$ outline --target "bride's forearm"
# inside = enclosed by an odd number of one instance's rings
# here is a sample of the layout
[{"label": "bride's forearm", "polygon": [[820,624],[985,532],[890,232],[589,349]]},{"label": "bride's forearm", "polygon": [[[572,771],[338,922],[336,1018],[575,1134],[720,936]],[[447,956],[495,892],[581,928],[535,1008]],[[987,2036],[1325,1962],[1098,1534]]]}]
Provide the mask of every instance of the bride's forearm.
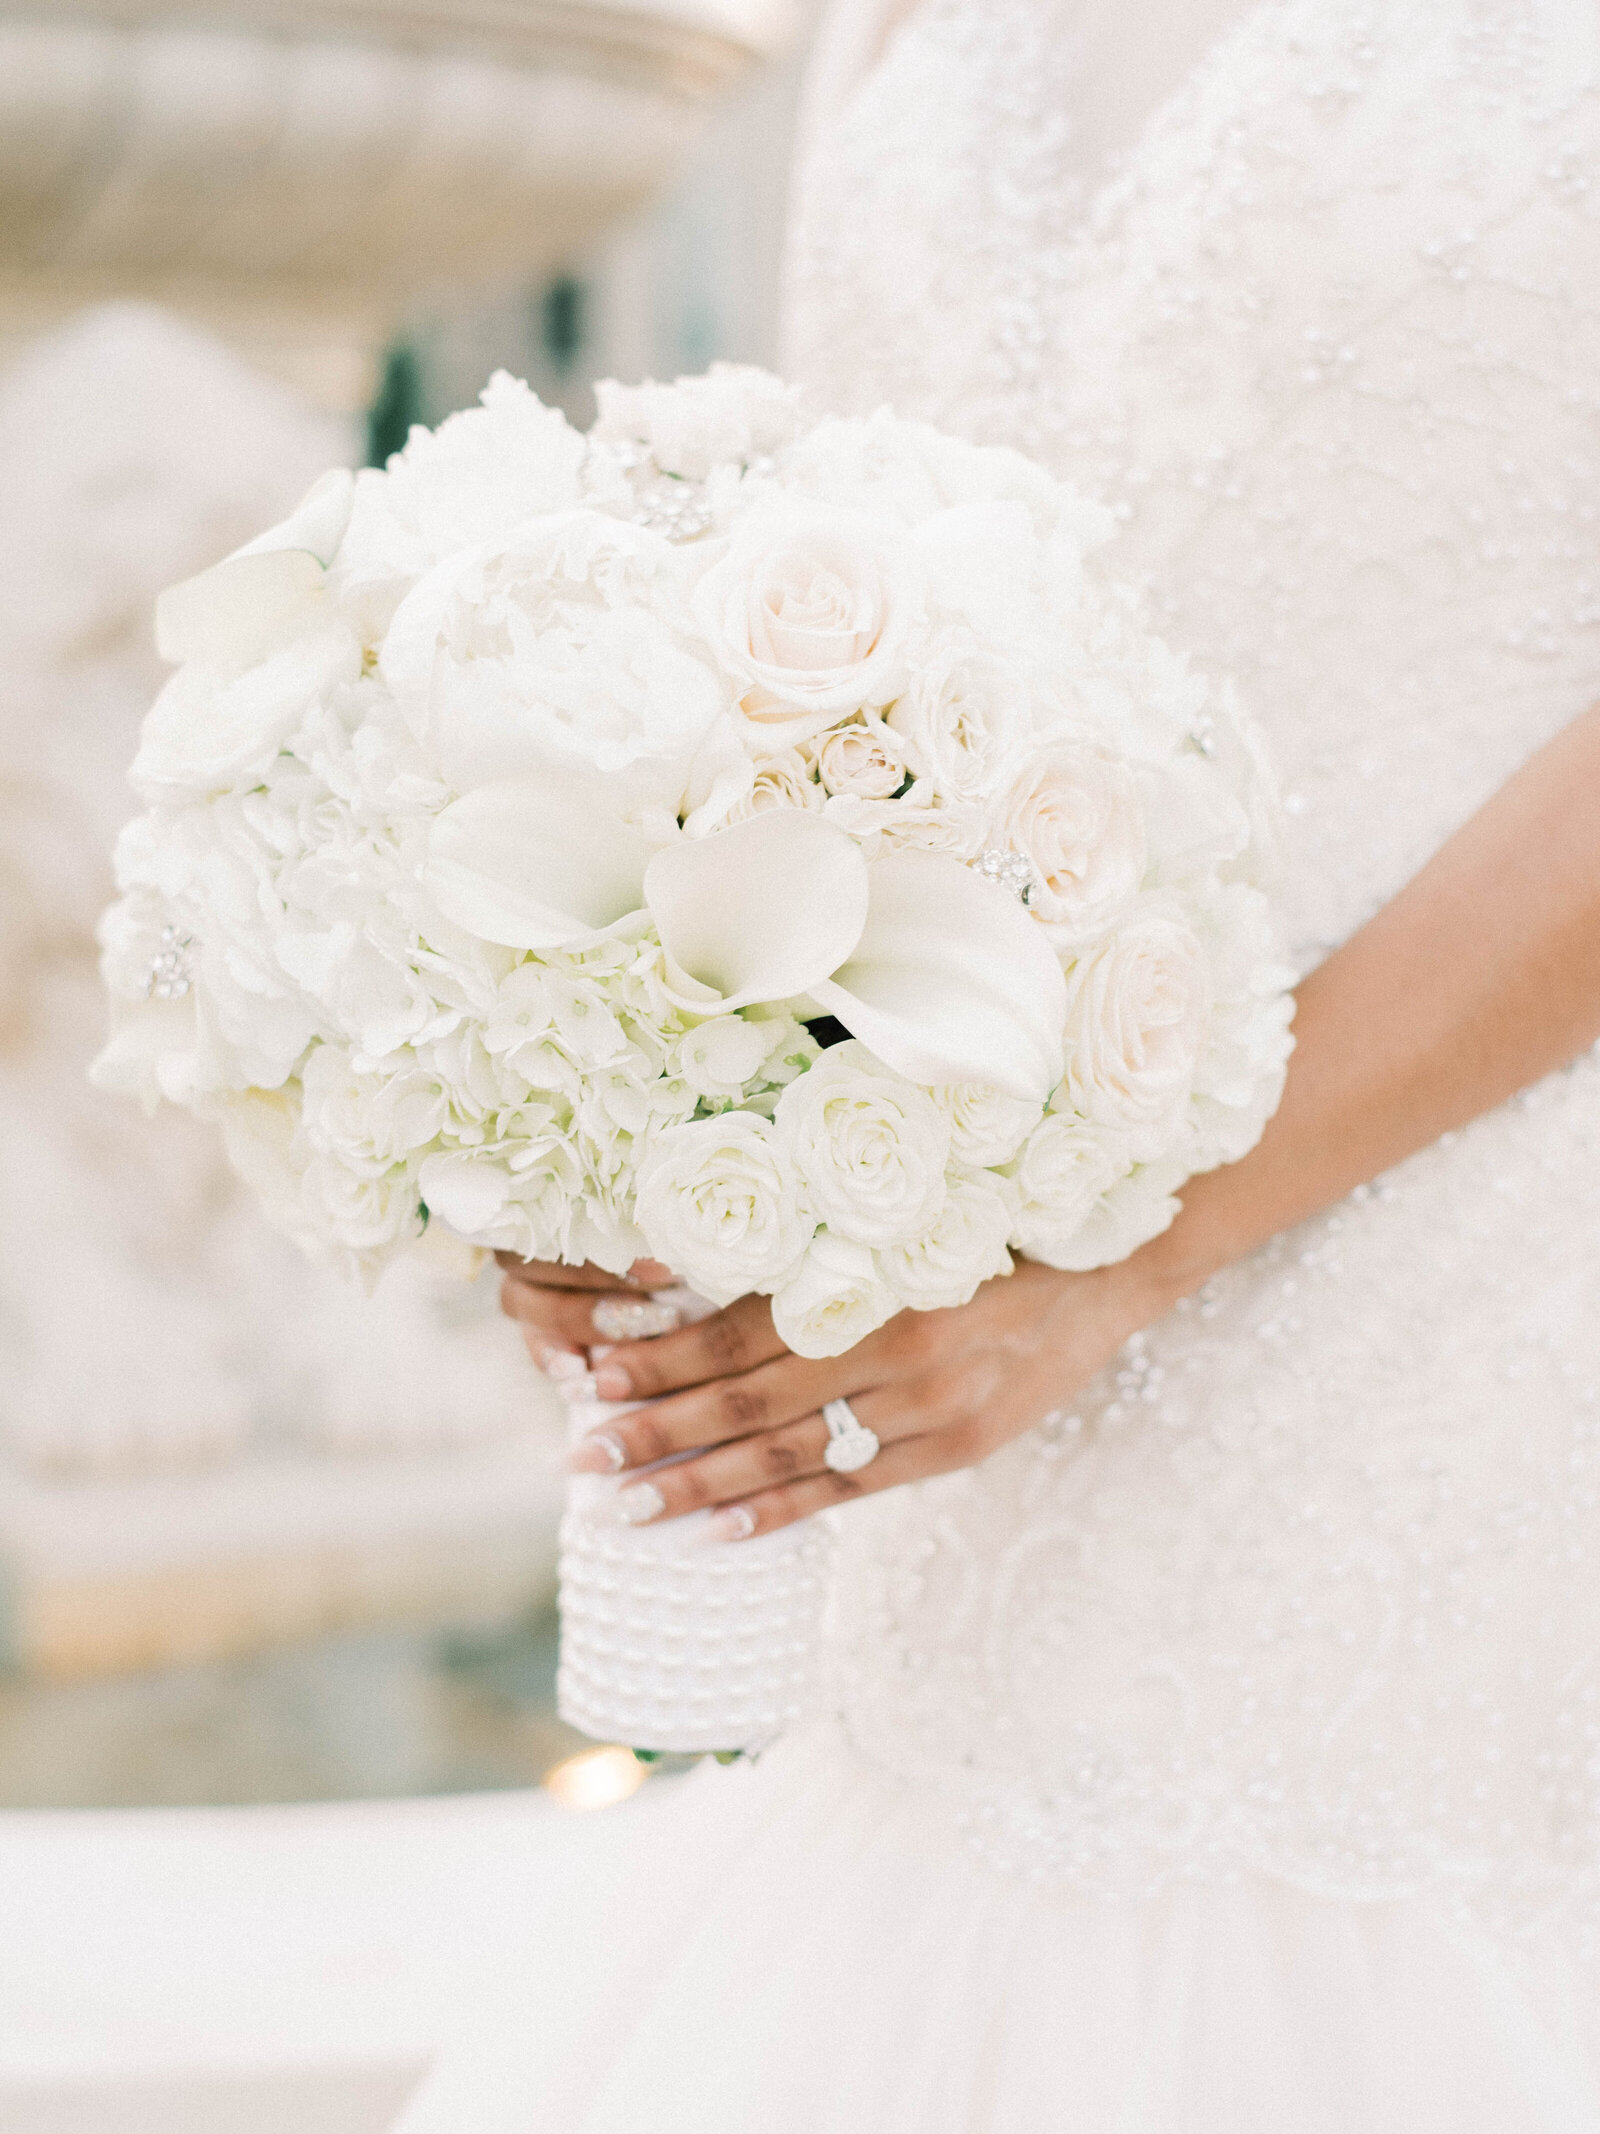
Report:
[{"label": "bride's forearm", "polygon": [[1225,1265],[1573,1058],[1600,1036],[1600,709],[1577,720],[1527,764],[1441,851],[1399,896],[1304,982],[1298,993],[1295,1046],[1282,1105],[1256,1149],[1241,1162],[1193,1181],[1172,1228],[1127,1263],[1130,1276],[1170,1299],[1187,1293]]}]

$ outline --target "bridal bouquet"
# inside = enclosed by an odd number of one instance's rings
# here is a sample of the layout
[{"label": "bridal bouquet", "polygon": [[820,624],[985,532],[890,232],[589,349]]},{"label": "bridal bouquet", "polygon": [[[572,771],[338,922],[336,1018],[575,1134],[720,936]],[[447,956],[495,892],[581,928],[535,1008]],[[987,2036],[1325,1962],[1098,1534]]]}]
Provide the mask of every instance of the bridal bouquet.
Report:
[{"label": "bridal bouquet", "polygon": [[[1244,1153],[1276,1103],[1288,1048],[1287,976],[1274,961],[1260,876],[1272,839],[1270,783],[1227,693],[1186,672],[1096,560],[1110,518],[1024,459],[894,418],[806,421],[791,390],[763,372],[727,368],[668,387],[599,388],[600,420],[586,438],[509,377],[377,472],[329,475],[286,523],[161,601],[157,637],[178,668],[148,715],[132,777],[148,808],[123,834],[103,956],[115,1013],[101,1083],[211,1115],[274,1218],[309,1248],[375,1271],[434,1227],[478,1245],[623,1270],[646,1255],[677,1271],[679,1314],[765,1291],[784,1341],[810,1357],[842,1352],[901,1309],[959,1305],[1021,1252],[1068,1269],[1118,1260],[1170,1222],[1184,1178]],[[828,1537],[816,1521],[717,1551],[700,1545],[706,1513],[635,1531],[618,1522],[613,1477],[574,1476],[563,1530],[561,1710],[588,1731],[648,1748],[759,1747],[803,1701],[816,1642]]]},{"label": "bridal bouquet", "polygon": [[123,834],[103,941],[115,1021],[98,1079],[214,1116],[275,1220],[310,1248],[375,1270],[437,1222],[476,1244],[620,1269],[649,1254],[714,1302],[770,1292],[778,1331],[802,1355],[839,1353],[900,1309],[958,1305],[1021,1252],[1069,1269],[1120,1259],[1170,1221],[1181,1181],[1247,1150],[1276,1101],[1287,1051],[1287,1003],[1259,879],[1271,832],[1268,780],[1227,694],[1188,673],[1094,560],[1110,519],[1023,458],[892,417],[806,422],[790,389],[761,371],[725,367],[674,386],[600,387],[600,420],[586,438],[509,377],[379,471],[327,476],[288,521],[160,603],[158,641],[178,668],[149,713],[131,777],[148,808]]}]

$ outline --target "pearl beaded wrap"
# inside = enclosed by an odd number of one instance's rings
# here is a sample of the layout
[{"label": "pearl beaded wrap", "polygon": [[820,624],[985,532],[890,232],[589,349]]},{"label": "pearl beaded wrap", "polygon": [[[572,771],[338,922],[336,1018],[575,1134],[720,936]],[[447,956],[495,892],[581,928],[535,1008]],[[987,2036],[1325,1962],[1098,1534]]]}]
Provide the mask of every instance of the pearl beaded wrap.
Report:
[{"label": "pearl beaded wrap", "polygon": [[[558,1707],[562,1718],[590,1736],[643,1749],[688,1753],[761,1750],[803,1711],[813,1684],[832,1540],[823,1524],[811,1519],[765,1536],[728,1544],[708,1535],[709,1511],[639,1527],[627,1525],[616,1503],[622,1489],[638,1485],[643,1469],[616,1476],[574,1475],[561,1530]],[[573,1404],[573,1443],[643,1404],[590,1401]],[[715,1308],[685,1290],[673,1290],[666,1296],[685,1321],[704,1316]]]}]

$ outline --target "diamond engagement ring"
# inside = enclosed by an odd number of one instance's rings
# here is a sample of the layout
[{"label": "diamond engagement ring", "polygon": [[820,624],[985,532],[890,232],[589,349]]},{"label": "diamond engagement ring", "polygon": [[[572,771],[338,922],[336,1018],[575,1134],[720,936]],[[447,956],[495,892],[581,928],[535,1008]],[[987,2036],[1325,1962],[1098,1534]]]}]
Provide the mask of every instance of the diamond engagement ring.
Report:
[{"label": "diamond engagement ring", "polygon": [[607,1342],[618,1343],[650,1339],[675,1331],[680,1323],[680,1314],[674,1306],[652,1300],[603,1297],[592,1306],[591,1317],[595,1331]]},{"label": "diamond engagement ring", "polygon": [[848,1401],[842,1398],[826,1402],[821,1412],[829,1433],[829,1442],[824,1454],[825,1464],[836,1473],[849,1474],[866,1467],[880,1452],[880,1442],[876,1434],[859,1420]]}]

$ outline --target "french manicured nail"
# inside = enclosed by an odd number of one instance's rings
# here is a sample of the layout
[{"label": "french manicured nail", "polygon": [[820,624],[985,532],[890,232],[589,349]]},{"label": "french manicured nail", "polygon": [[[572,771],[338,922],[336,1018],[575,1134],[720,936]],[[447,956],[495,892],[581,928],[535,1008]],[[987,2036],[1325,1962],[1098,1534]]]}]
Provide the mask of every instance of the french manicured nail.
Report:
[{"label": "french manicured nail", "polygon": [[616,1474],[627,1465],[626,1449],[615,1432],[599,1431],[588,1434],[569,1461],[570,1472],[579,1473]]},{"label": "french manicured nail", "polygon": [[659,1518],[666,1508],[664,1495],[653,1483],[643,1482],[632,1486],[620,1492],[616,1501],[621,1518],[631,1526],[643,1525]]},{"label": "french manicured nail", "polygon": [[578,1407],[592,1402],[597,1398],[594,1379],[587,1373],[580,1375],[558,1378],[553,1381],[556,1391],[564,1403],[570,1407]]},{"label": "french manicured nail", "polygon": [[584,1358],[577,1352],[568,1348],[546,1347],[539,1352],[539,1366],[548,1376],[557,1381],[572,1380],[588,1376]]},{"label": "french manicured nail", "polygon": [[633,1390],[626,1369],[614,1364],[608,1363],[593,1376],[594,1393],[602,1400],[613,1401],[627,1399]]},{"label": "french manicured nail", "polygon": [[741,1505],[721,1508],[712,1515],[708,1530],[712,1538],[719,1541],[732,1542],[747,1540],[754,1535],[757,1525],[756,1515],[750,1507]]},{"label": "french manicured nail", "polygon": [[647,1258],[641,1258],[633,1263],[628,1272],[627,1280],[642,1287],[655,1288],[667,1286],[674,1281],[672,1270],[660,1262]]}]

